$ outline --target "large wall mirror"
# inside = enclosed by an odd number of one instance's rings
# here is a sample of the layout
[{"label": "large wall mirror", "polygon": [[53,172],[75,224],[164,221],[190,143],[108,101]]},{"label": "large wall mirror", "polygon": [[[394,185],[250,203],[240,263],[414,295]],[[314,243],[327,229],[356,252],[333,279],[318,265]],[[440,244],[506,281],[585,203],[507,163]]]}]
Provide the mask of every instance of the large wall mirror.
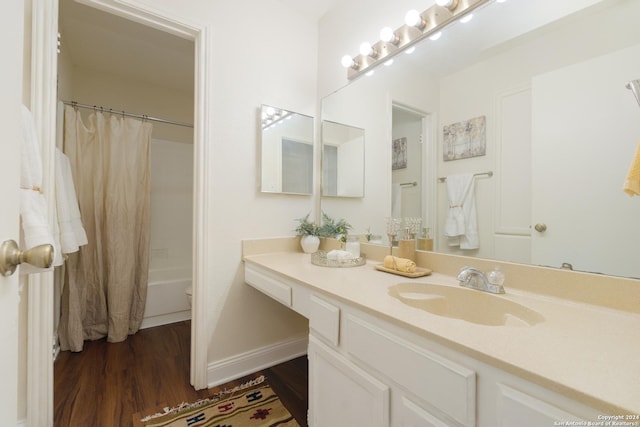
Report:
[{"label": "large wall mirror", "polygon": [[[361,77],[322,100],[322,119],[351,124],[365,130],[365,198],[354,200],[321,198],[322,209],[352,222],[354,232],[385,235],[385,218],[390,216],[407,217],[420,213],[424,227],[431,228],[435,251],[471,256],[639,278],[640,198],[624,194],[622,187],[640,136],[640,108],[625,83],[640,78],[640,27],[635,21],[640,14],[640,2],[633,0],[576,0],[559,6],[556,0],[491,2],[474,13],[474,19],[465,24],[456,23],[445,29],[439,41],[423,40],[412,55],[398,54],[392,67],[378,67],[373,77]],[[478,174],[474,181],[479,247],[470,251],[449,244],[442,230],[449,207],[446,176],[463,173]],[[480,117],[484,119],[486,151],[481,156],[444,161],[443,155],[443,128]],[[405,142],[406,165],[398,169],[393,149]]]},{"label": "large wall mirror", "polygon": [[267,105],[261,105],[261,191],[268,193],[280,193],[310,195],[313,191],[313,164],[314,118],[287,110]]}]

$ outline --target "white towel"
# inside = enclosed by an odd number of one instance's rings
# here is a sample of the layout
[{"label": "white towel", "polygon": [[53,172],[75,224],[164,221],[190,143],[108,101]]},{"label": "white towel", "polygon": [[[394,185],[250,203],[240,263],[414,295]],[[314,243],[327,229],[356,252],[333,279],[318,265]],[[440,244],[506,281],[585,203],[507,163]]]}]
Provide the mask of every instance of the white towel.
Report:
[{"label": "white towel", "polygon": [[[41,151],[34,119],[27,107],[23,106],[22,112],[23,140],[21,146],[21,155],[20,210],[24,247],[29,248],[44,244],[50,244],[54,246],[54,251],[58,252],[50,226],[46,200],[41,191],[43,175]],[[41,272],[46,270],[25,266],[20,269],[21,274],[28,274],[36,272]]]},{"label": "white towel", "polygon": [[81,221],[81,217],[74,185],[70,163],[68,157],[62,153],[59,149],[56,149],[56,198],[57,220],[59,226],[61,250],[63,254],[73,253],[78,251],[79,247],[88,243],[86,234]]},{"label": "white towel", "polygon": [[449,204],[444,230],[444,235],[448,237],[450,246],[460,246],[461,249],[477,249],[479,246],[479,242],[477,226],[477,216],[475,204],[474,189],[474,179],[473,174],[459,174],[457,175],[449,175],[446,179]]}]

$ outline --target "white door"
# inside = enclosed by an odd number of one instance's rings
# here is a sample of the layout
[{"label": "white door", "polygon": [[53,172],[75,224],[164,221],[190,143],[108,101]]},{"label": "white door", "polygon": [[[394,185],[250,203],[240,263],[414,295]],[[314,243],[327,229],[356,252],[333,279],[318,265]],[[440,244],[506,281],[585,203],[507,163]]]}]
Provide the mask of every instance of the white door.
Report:
[{"label": "white door", "polygon": [[[640,205],[638,197],[631,198],[621,190],[640,134],[640,110],[631,92],[625,88],[625,82],[637,78],[640,65],[640,47],[636,46],[566,67],[534,78],[532,85],[533,100],[532,111],[532,263],[555,267],[568,263],[578,270],[634,277],[640,277],[637,243],[640,239],[640,227],[637,220],[640,216]],[[536,224],[546,224],[546,231],[542,232],[534,230]]]},{"label": "white door", "polygon": [[[3,2],[0,17],[0,50],[3,56],[3,65],[0,70],[0,242],[10,239],[18,241],[19,235],[19,218],[18,201],[20,168],[19,163],[19,152],[21,137],[21,113],[23,70],[23,10],[24,6],[22,1]],[[18,345],[18,275],[7,277],[0,277],[0,414],[4,425],[17,425]]]}]

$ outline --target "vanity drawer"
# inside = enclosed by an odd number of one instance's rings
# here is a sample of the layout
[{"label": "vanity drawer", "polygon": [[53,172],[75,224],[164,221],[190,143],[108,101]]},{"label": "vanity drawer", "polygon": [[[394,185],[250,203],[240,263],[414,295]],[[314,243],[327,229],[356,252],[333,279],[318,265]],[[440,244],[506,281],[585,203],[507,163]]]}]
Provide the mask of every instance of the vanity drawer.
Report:
[{"label": "vanity drawer", "polygon": [[260,291],[274,299],[289,307],[292,305],[292,288],[278,280],[267,272],[261,270],[260,268],[251,266],[245,266],[245,282]]},{"label": "vanity drawer", "polygon": [[311,295],[310,300],[310,306],[309,325],[312,330],[316,332],[334,346],[338,346],[339,342],[340,322],[340,309],[332,304],[329,303],[320,298],[315,295]]},{"label": "vanity drawer", "polygon": [[425,401],[431,407],[464,426],[475,426],[476,402],[476,379],[475,372],[404,340],[355,316],[347,315],[344,324],[343,344],[348,353],[375,369],[399,384],[403,389]]}]

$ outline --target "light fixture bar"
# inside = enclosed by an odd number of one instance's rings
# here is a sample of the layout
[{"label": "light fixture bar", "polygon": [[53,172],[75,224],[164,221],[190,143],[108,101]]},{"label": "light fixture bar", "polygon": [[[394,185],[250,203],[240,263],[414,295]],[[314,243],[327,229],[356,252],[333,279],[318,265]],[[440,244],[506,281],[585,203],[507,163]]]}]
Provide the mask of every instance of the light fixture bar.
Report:
[{"label": "light fixture bar", "polygon": [[440,6],[435,4],[420,14],[425,23],[424,28],[419,28],[405,24],[393,32],[398,37],[391,42],[379,41],[372,45],[376,53],[375,57],[361,54],[353,58],[353,65],[347,69],[347,80],[352,80],[372,70],[375,66],[388,61],[394,56],[424,39],[440,31],[451,23],[456,21],[462,16],[492,1],[493,0],[453,0],[449,6]]}]

